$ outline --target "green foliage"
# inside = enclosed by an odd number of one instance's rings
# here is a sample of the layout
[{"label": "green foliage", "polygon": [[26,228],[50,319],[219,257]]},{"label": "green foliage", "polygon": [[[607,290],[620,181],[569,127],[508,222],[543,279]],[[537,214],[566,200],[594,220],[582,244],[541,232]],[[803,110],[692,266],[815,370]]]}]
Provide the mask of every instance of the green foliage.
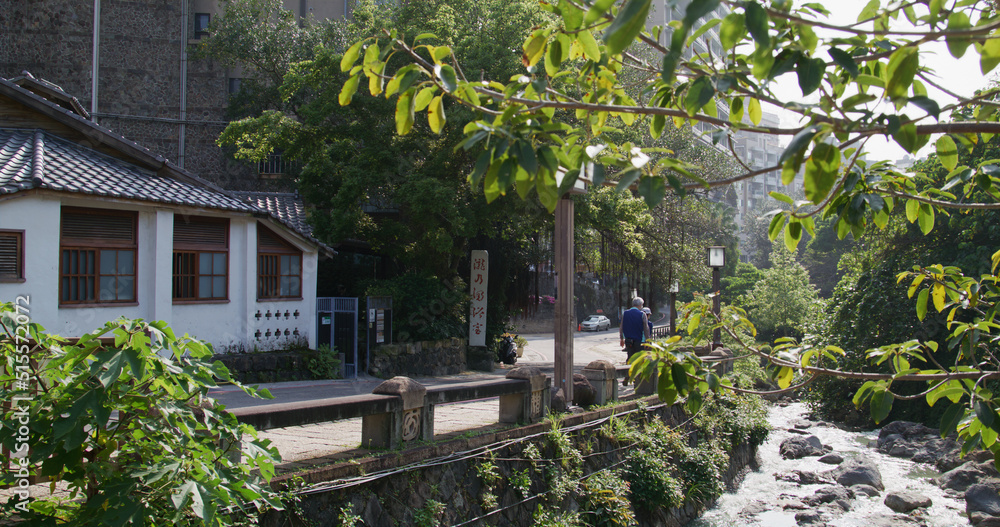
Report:
[{"label": "green foliage", "polygon": [[683,503],[684,497],[680,482],[670,475],[673,471],[666,458],[662,457],[662,452],[646,450],[639,450],[632,453],[628,458],[623,475],[629,486],[629,498],[636,507],[652,510],[658,507],[669,508],[677,507]]},{"label": "green foliage", "polygon": [[793,255],[782,247],[775,247],[771,254],[771,267],[763,271],[763,277],[744,298],[744,305],[761,338],[769,341],[775,338],[791,336],[801,337],[807,321],[813,318],[822,308],[815,287],[810,284],[808,272],[795,259]]},{"label": "green foliage", "polygon": [[[22,397],[15,407],[2,411],[5,423],[20,422],[14,411],[26,411],[29,432],[26,465],[31,473],[68,486],[70,500],[33,498],[20,516],[31,525],[157,525],[226,526],[242,515],[254,515],[259,508],[282,506],[266,482],[272,477],[279,452],[207,396],[219,381],[234,382],[221,362],[207,363],[213,352],[208,345],[186,336],[179,338],[163,322],[117,319],[73,342],[47,334],[36,324],[23,324],[11,303],[0,305],[0,345],[4,359],[0,383],[0,397],[7,402]],[[4,427],[0,429],[0,444],[16,453],[17,427]],[[17,486],[15,472],[5,472],[0,483]],[[270,397],[267,393],[233,383],[249,395]],[[5,515],[15,512],[16,496],[2,505]],[[39,390],[31,394],[15,382],[17,378]],[[101,344],[101,337],[113,338],[114,345]],[[237,459],[243,440],[242,462]],[[38,344],[29,348],[27,338]]]},{"label": "green foliage", "polygon": [[425,505],[414,513],[414,525],[417,527],[437,527],[442,524],[440,518],[445,510],[445,504],[430,498]]},{"label": "green foliage", "polygon": [[442,339],[462,334],[465,321],[465,314],[463,308],[467,299],[466,286],[459,278],[449,282],[425,273],[411,272],[394,278],[378,281],[369,286],[365,295],[376,296],[392,296],[394,311],[397,315],[393,322],[396,339],[403,342]]},{"label": "green foliage", "polygon": [[307,366],[314,379],[335,379],[340,377],[340,359],[335,349],[325,344],[318,347],[307,360]]},{"label": "green foliage", "polygon": [[581,515],[588,526],[601,527],[622,527],[634,525],[636,521],[629,498],[629,486],[624,480],[620,471],[603,471],[592,474],[584,480],[582,487],[582,494],[580,499],[581,509]]},{"label": "green foliage", "polygon": [[539,505],[534,512],[532,519],[532,525],[542,527],[577,527],[584,525],[581,521],[579,512],[568,512],[552,510]]},{"label": "green foliage", "polygon": [[725,276],[721,278],[721,285],[725,295],[733,305],[745,307],[746,297],[754,288],[756,284],[764,279],[765,274],[751,263],[739,262],[736,266],[734,276]]}]

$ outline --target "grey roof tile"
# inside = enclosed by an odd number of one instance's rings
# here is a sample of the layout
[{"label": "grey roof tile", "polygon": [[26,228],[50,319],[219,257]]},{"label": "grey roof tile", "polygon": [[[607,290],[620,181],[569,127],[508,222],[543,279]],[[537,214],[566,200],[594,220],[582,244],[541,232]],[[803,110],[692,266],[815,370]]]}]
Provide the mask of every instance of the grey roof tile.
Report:
[{"label": "grey roof tile", "polygon": [[230,195],[146,172],[128,163],[44,132],[14,129],[0,129],[0,193],[9,193],[34,188],[68,191],[102,196],[252,213],[261,210],[247,202]]},{"label": "grey roof tile", "polygon": [[304,235],[310,240],[317,244],[329,254],[336,254],[335,250],[318,240],[313,234],[312,226],[308,223],[305,205],[301,198],[295,193],[257,192],[245,192],[232,191],[234,195],[258,208],[267,212],[270,216],[286,226]]}]

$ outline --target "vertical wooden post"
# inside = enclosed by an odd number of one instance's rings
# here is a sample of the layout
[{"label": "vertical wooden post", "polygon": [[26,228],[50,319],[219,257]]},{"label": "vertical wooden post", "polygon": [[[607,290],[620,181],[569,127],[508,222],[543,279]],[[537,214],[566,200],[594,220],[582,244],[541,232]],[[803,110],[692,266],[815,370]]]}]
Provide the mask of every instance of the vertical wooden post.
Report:
[{"label": "vertical wooden post", "polygon": [[554,356],[554,372],[555,376],[553,390],[562,389],[566,404],[573,404],[573,326],[572,321],[574,286],[574,203],[568,195],[560,199],[556,207],[555,222],[555,266],[557,274],[557,290],[555,309]]},{"label": "vertical wooden post", "polygon": [[677,317],[676,314],[676,292],[670,292],[670,309],[669,332],[670,336],[677,335],[676,322]]}]

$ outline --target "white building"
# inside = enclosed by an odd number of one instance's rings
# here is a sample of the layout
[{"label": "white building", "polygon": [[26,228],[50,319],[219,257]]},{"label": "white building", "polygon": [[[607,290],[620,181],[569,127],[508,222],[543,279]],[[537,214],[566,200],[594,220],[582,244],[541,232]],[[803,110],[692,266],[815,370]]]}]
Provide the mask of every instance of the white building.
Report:
[{"label": "white building", "polygon": [[333,251],[312,238],[301,202],[289,194],[234,194],[208,183],[90,120],[77,101],[53,85],[29,76],[0,81],[0,300],[9,301],[20,295],[30,296],[30,318],[53,333],[75,338],[118,316],[167,321],[178,335],[186,333],[214,344],[216,351],[282,348],[296,341],[316,348],[316,275],[318,255]]}]

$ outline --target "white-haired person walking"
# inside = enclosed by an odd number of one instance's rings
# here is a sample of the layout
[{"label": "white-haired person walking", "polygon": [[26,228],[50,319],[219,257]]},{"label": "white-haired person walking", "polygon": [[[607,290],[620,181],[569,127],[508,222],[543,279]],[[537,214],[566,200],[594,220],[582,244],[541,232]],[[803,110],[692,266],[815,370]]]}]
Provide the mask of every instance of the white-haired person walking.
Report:
[{"label": "white-haired person walking", "polygon": [[[620,338],[620,344],[625,350],[627,354],[627,361],[633,355],[641,350],[643,342],[651,337],[651,332],[646,314],[642,311],[644,300],[640,297],[635,297],[632,302],[632,307],[623,313],[619,330]],[[627,385],[629,381],[628,374],[622,384]]]}]

